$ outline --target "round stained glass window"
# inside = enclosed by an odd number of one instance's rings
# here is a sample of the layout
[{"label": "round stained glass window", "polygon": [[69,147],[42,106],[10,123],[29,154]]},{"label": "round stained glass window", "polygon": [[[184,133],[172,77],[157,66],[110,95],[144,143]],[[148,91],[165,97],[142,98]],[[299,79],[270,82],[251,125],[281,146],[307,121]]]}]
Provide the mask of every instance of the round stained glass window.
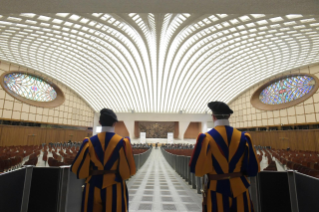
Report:
[{"label": "round stained glass window", "polygon": [[41,102],[48,102],[52,101],[57,98],[57,93],[53,87],[45,81],[42,79],[35,76],[25,74],[21,73],[11,73],[4,76],[4,83],[8,88],[9,89],[20,96],[30,100]]},{"label": "round stained glass window", "polygon": [[260,93],[259,98],[262,103],[273,105],[277,104],[281,104],[290,102],[302,97],[309,93],[314,87],[315,83],[315,81],[312,77],[308,76],[292,76],[277,81],[268,86]]},{"label": "round stained glass window", "polygon": [[23,73],[21,72],[13,71],[11,72],[7,72],[1,75],[1,79],[0,83],[4,90],[6,90],[8,94],[19,100],[29,104],[41,107],[50,107],[48,108],[56,107],[60,105],[64,102],[65,98],[63,93],[59,87],[53,83],[48,82],[41,77],[34,74]]},{"label": "round stained glass window", "polygon": [[273,80],[265,84],[255,91],[251,99],[251,104],[255,107],[259,109],[266,110],[275,110],[290,107],[304,101],[308,98],[312,96],[317,90],[319,86],[319,81],[317,77],[313,75],[307,74],[299,74],[297,75],[290,75]]}]

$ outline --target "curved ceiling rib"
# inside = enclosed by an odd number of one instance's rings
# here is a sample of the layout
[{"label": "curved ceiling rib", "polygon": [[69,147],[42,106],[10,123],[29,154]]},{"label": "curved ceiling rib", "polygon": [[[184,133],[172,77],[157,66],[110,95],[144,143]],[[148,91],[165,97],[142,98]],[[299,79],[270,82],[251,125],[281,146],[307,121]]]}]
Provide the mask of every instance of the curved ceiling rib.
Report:
[{"label": "curved ceiling rib", "polygon": [[256,14],[238,15],[216,14],[104,14],[100,13],[82,14],[59,13],[55,14],[38,14],[25,13],[21,14],[0,15],[0,60],[8,61],[37,70],[66,84],[80,95],[97,111],[104,107],[111,108],[118,112],[157,113],[206,113],[206,103],[212,100],[219,100],[228,102],[253,85],[276,74],[301,66],[319,62],[319,16],[303,15],[270,15]]}]

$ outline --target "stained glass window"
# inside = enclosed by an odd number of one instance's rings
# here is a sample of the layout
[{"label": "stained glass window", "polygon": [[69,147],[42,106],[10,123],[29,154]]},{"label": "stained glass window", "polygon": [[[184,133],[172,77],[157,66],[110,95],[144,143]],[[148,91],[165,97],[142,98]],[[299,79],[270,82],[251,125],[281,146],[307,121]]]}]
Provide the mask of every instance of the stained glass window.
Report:
[{"label": "stained glass window", "polygon": [[57,93],[52,86],[42,79],[35,76],[25,74],[21,73],[11,73],[4,76],[4,83],[7,88],[18,95],[27,99],[39,102],[48,102],[52,101],[57,98]]},{"label": "stained glass window", "polygon": [[304,75],[299,75],[301,76],[291,76],[277,81],[268,86],[260,93],[259,98],[262,103],[273,105],[287,103],[293,101],[302,97],[308,93],[313,89],[315,84],[315,80],[312,77]]}]

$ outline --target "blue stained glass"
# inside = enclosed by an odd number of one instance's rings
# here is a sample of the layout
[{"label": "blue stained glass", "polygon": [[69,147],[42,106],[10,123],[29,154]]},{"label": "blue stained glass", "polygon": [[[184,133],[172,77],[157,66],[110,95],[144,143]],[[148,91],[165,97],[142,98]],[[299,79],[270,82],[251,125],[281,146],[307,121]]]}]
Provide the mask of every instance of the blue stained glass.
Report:
[{"label": "blue stained glass", "polygon": [[287,103],[302,97],[307,94],[313,89],[315,84],[315,80],[312,77],[308,76],[291,76],[277,81],[268,86],[260,93],[259,98],[262,103],[273,105]]},{"label": "blue stained glass", "polygon": [[7,87],[7,88],[20,96],[30,100],[41,102],[48,102],[52,101],[57,98],[57,93],[52,86],[40,78],[34,76],[21,73],[13,73],[6,75],[4,78],[4,83]]}]

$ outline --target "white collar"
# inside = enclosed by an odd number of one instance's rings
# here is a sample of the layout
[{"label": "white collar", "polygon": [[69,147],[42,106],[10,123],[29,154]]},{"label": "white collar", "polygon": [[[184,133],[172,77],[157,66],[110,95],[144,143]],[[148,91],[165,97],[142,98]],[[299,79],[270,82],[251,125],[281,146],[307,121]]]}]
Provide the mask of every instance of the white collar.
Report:
[{"label": "white collar", "polygon": [[101,132],[114,132],[114,127],[110,126],[106,126],[102,127],[102,128]]},{"label": "white collar", "polygon": [[214,127],[221,126],[226,126],[224,125],[228,126],[230,125],[230,124],[228,119],[219,119],[215,121],[214,122]]}]

